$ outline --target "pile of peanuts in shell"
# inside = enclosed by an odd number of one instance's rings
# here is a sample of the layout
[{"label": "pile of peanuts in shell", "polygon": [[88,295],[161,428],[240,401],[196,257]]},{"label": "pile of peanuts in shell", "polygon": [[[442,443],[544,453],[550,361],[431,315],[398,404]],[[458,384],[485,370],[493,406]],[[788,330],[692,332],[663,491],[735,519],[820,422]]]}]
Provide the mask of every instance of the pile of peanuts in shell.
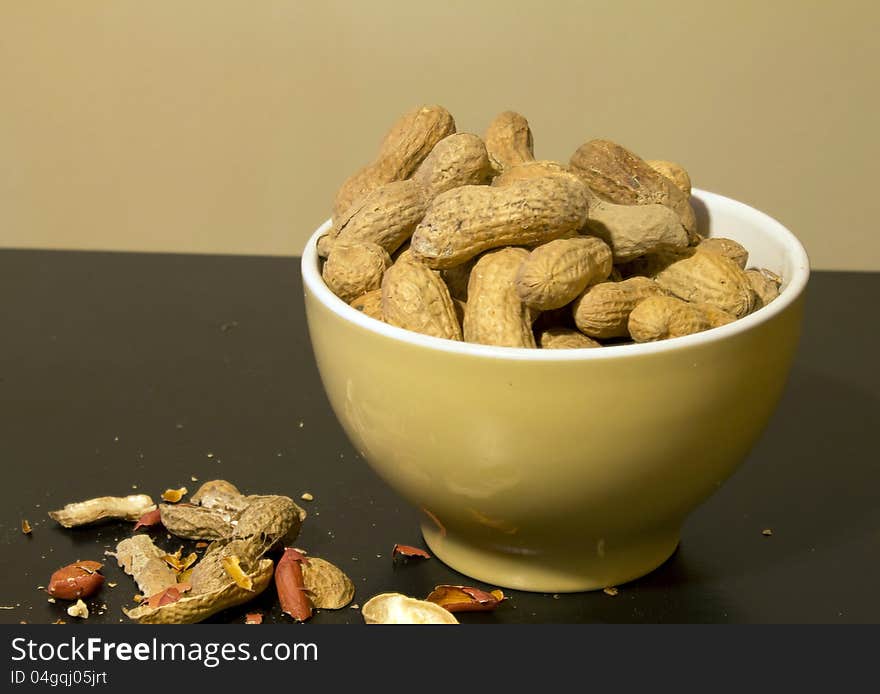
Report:
[{"label": "pile of peanuts in shell", "polygon": [[376,159],[346,180],[336,195],[330,230],[317,241],[324,282],[342,300],[371,317],[398,327],[445,339],[519,348],[589,348],[678,337],[725,325],[764,306],[778,296],[782,279],[767,269],[748,268],[748,250],[732,239],[701,237],[690,201],[691,185],[687,171],[675,162],[643,159],[611,140],[591,140],[578,147],[567,164],[534,158],[532,132],[524,116],[504,111],[491,122],[484,137],[457,132],[453,116],[441,106],[424,106],[404,114],[384,137]]}]

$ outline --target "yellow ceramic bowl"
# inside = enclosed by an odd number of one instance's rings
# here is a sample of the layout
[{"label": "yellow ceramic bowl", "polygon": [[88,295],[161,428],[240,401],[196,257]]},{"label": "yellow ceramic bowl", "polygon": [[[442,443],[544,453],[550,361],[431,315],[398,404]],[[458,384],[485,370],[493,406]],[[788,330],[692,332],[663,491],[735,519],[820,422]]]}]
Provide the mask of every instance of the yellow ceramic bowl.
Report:
[{"label": "yellow ceramic bowl", "polygon": [[456,570],[492,585],[546,592],[591,590],[636,579],[660,565],[676,548],[684,519],[740,465],[766,424],[780,396],[797,344],[809,267],[805,251],[794,235],[774,219],[740,202],[697,189],[694,200],[708,234],[733,238],[750,250],[750,264],[768,268],[785,278],[780,298],[744,319],[703,333],[655,343],[582,350],[536,350],[494,347],[443,340],[395,328],[362,314],[333,295],[321,280],[315,243],[328,224],[317,230],[306,246],[302,262],[308,323],[317,363],[332,407],[353,443],[378,474],[401,495],[424,511],[423,534],[433,554]]}]

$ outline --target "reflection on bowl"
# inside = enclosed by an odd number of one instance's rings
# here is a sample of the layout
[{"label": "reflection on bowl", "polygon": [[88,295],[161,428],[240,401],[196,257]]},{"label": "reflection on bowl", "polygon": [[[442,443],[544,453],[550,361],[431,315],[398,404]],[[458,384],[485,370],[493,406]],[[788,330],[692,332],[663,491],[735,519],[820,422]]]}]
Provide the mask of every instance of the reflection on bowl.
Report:
[{"label": "reflection on bowl", "polygon": [[596,589],[635,579],[658,567],[676,548],[684,518],[735,470],[760,435],[779,399],[797,344],[809,267],[804,248],[783,225],[751,207],[716,194],[694,190],[695,204],[709,234],[736,239],[750,251],[750,265],[768,268],[784,278],[780,298],[756,312],[721,328],[660,342],[577,350],[514,349],[447,341],[406,331],[370,318],[336,298],[321,280],[315,245],[326,224],[314,233],[304,252],[302,264],[309,330],[320,373],[332,407],[353,443],[377,473],[426,515],[421,529],[433,553],[453,568],[485,583],[525,590],[556,592]]}]

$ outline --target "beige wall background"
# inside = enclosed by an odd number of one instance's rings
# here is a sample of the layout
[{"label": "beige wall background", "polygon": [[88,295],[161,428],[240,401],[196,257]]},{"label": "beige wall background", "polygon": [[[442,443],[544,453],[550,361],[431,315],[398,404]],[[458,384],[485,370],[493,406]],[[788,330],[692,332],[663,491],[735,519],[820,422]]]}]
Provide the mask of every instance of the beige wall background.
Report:
[{"label": "beige wall background", "polygon": [[461,131],[482,132],[495,113],[512,107],[530,118],[539,157],[566,159],[580,142],[595,137],[611,137],[648,158],[671,158],[686,164],[697,186],[741,199],[779,218],[803,239],[817,268],[880,270],[880,204],[876,186],[879,51],[874,35],[880,16],[876,3],[844,1],[653,2],[337,0],[307,1],[136,0],[0,1],[0,246],[296,255],[311,231],[327,216],[335,189],[349,173],[370,159],[383,132],[399,113],[419,103],[442,103],[454,113]]}]

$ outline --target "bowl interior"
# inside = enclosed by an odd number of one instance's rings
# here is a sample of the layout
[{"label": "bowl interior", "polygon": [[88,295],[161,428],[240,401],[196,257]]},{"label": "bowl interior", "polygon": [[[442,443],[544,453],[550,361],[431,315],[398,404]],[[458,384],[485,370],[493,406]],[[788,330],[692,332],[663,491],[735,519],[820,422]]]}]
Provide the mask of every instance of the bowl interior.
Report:
[{"label": "bowl interior", "polygon": [[769,269],[783,278],[783,291],[792,284],[799,285],[806,281],[809,265],[805,250],[793,234],[776,220],[749,206],[726,197],[700,190],[694,190],[694,200],[701,231],[709,237],[724,237],[739,241],[749,252],[748,267],[757,267]]}]

